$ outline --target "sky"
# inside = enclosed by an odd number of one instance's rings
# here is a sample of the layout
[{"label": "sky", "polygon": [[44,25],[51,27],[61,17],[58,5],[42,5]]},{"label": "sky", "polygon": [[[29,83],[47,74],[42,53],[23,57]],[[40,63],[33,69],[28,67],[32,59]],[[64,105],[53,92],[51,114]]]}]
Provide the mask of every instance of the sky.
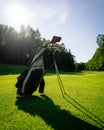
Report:
[{"label": "sky", "polygon": [[36,29],[38,28],[41,34],[41,36],[47,39],[51,39],[54,35],[63,37],[60,43],[64,43],[65,45],[68,50],[70,49],[71,53],[75,56],[75,60],[78,62],[86,62],[91,59],[95,52],[98,47],[96,40],[98,34],[104,34],[104,0],[0,0],[0,24],[3,24],[14,27],[18,32],[19,30],[21,25],[25,25],[26,26],[30,25],[32,28]]}]

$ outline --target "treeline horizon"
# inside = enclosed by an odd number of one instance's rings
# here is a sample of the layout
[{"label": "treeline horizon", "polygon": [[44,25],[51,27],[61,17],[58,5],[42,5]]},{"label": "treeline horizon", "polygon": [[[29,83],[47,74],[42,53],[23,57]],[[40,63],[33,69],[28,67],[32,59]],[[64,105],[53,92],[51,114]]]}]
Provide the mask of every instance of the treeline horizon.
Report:
[{"label": "treeline horizon", "polygon": [[[0,24],[0,63],[7,64],[26,65],[27,67],[30,63],[37,49],[45,43],[49,43],[50,40],[47,39],[42,37],[40,32],[39,29],[33,29],[30,25],[26,26],[22,25],[20,30],[21,31],[17,32],[14,27],[9,26],[2,24]],[[95,52],[95,53],[90,60],[86,63],[80,62],[82,63],[77,63],[75,60],[75,56],[72,54],[70,48],[68,51],[64,43],[58,44],[63,51],[57,51],[55,54],[56,60],[59,70],[64,71],[79,71],[83,70],[100,71],[104,71],[104,36],[103,34],[99,34],[96,39],[95,39],[98,46],[98,47]]]},{"label": "treeline horizon", "polygon": [[[42,38],[41,34],[39,30],[39,29],[34,30],[29,24],[26,28],[23,24],[21,27],[20,31],[18,33],[15,29],[15,28],[10,26],[10,27],[6,25],[0,24],[0,63],[9,64],[24,65],[28,66],[30,63],[37,49],[45,43],[49,43],[49,40]],[[75,69],[75,64],[74,66],[75,61],[74,60],[75,57],[72,55],[70,50],[67,50],[64,43],[60,43],[62,44],[59,44],[60,48],[65,51],[59,52],[57,51],[55,55],[57,64],[59,69],[59,70],[66,71],[74,71]]]}]

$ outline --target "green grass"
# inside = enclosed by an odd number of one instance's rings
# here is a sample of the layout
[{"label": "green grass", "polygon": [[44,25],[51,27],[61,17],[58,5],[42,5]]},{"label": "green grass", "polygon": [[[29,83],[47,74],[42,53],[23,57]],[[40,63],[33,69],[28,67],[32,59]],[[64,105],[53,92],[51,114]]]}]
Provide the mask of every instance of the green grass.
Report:
[{"label": "green grass", "polygon": [[18,74],[22,72],[26,67],[18,65],[13,65],[9,64],[11,65],[5,64],[0,64],[0,75],[6,75],[10,74],[8,75],[13,74]]},{"label": "green grass", "polygon": [[[11,69],[11,74],[7,73],[9,75],[3,75],[3,71],[1,76],[0,77],[0,130],[98,130],[103,129],[102,127],[104,120],[104,72],[93,72],[71,73],[65,73],[61,74],[61,78],[63,82],[65,90],[68,95],[67,95],[63,99],[58,83],[56,75],[54,73],[50,73],[45,76],[46,85],[45,90],[45,94],[44,96],[40,96],[38,92],[34,92],[33,96],[31,97],[26,98],[22,99],[16,99],[16,94],[15,96],[16,90],[15,85],[18,74],[12,74],[12,70]],[[96,115],[100,120],[93,116],[92,114]],[[84,114],[87,112],[88,115]],[[88,112],[90,111],[91,113]]]}]

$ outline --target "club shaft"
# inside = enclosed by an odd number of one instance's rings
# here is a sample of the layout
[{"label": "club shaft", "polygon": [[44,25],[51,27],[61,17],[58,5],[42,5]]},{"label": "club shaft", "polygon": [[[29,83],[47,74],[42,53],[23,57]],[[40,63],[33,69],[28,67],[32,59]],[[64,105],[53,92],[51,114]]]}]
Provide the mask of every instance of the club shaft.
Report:
[{"label": "club shaft", "polygon": [[54,59],[54,63],[57,76],[58,81],[62,95],[64,98],[65,91],[61,78],[59,73],[57,65],[55,60]]}]

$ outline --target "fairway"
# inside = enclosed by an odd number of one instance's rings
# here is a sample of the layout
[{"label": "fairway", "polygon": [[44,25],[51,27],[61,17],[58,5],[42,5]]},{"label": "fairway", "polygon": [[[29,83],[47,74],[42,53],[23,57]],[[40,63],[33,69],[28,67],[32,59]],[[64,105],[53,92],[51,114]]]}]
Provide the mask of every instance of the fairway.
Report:
[{"label": "fairway", "polygon": [[38,91],[34,92],[33,96],[27,98],[21,99],[16,100],[16,90],[15,85],[17,78],[18,74],[13,74],[3,75],[3,73],[0,77],[0,130],[97,130],[104,129],[104,72],[81,72],[79,73],[61,73],[61,77],[65,90],[67,94],[65,94],[65,98],[62,97],[62,94],[57,79],[56,74],[52,73],[48,73],[45,77],[46,85],[45,90],[45,94],[42,96],[39,95]]}]

